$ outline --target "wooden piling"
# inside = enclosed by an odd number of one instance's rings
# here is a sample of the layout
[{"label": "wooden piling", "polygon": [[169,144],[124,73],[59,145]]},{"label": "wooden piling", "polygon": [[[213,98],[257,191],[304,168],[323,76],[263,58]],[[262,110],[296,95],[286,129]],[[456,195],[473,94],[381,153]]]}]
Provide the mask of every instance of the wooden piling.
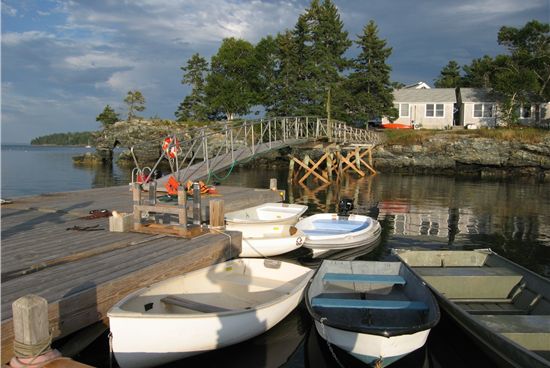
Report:
[{"label": "wooden piling", "polygon": [[224,219],[224,200],[220,199],[212,199],[209,203],[209,210],[210,228],[215,229],[220,229],[224,228],[225,224]]},{"label": "wooden piling", "polygon": [[271,178],[270,181],[269,188],[272,190],[277,190],[277,179],[275,178]]},{"label": "wooden piling", "polygon": [[16,368],[41,367],[46,368],[51,367],[80,368],[92,368],[91,366],[73,361],[69,358],[64,358],[58,350],[51,350],[51,341],[52,339],[49,326],[48,311],[48,304],[45,298],[33,294],[29,294],[14,301],[12,305],[14,336],[14,357],[10,360],[9,367]]}]

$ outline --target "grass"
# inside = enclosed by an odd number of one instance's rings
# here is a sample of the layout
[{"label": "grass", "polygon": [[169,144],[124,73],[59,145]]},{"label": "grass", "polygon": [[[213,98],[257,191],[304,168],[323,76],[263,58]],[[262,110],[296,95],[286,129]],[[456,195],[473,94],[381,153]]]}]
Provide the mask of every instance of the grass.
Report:
[{"label": "grass", "polygon": [[478,138],[485,138],[506,141],[533,144],[541,143],[545,137],[550,137],[550,131],[541,129],[521,127],[522,128],[498,128],[494,129],[460,130],[390,130],[384,131],[387,139],[385,144],[392,145],[409,145],[422,144],[431,138],[438,136],[444,136],[448,139],[465,137]]}]

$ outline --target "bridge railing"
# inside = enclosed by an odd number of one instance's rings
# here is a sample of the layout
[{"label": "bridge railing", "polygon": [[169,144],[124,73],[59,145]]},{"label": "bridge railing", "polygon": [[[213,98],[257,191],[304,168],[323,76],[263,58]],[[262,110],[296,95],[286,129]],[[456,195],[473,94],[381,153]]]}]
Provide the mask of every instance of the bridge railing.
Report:
[{"label": "bridge railing", "polygon": [[[297,144],[305,141],[326,138],[334,142],[343,143],[368,143],[375,144],[379,143],[379,138],[374,132],[349,126],[337,120],[331,120],[329,125],[328,119],[308,116],[300,117],[280,117],[234,122],[222,122],[207,128],[200,128],[194,132],[194,138],[178,141],[178,137],[172,137],[172,143],[165,146],[164,157],[169,158],[171,169],[179,182],[184,182],[199,172],[204,172],[208,174],[235,164],[259,153],[289,145]],[[161,157],[151,172],[152,173],[162,158]],[[176,154],[170,155],[171,150]]]}]

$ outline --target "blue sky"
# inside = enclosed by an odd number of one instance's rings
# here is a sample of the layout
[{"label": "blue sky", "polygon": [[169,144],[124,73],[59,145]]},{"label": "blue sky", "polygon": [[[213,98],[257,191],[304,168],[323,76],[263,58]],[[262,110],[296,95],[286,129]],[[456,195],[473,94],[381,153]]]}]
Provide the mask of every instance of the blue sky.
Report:
[{"label": "blue sky", "polygon": [[[182,75],[180,68],[192,54],[197,52],[209,59],[217,50],[224,37],[239,37],[255,43],[262,38],[293,27],[299,14],[309,5],[309,1],[293,0],[137,0],[131,1],[109,0],[80,1],[50,0],[2,0],[1,76],[2,80],[1,113],[1,141],[7,143],[28,142],[34,137],[51,133],[100,129],[95,118],[108,103],[124,116],[125,108],[122,101],[129,90],[139,89],[146,97],[146,109],[141,115],[173,119],[175,110],[189,90],[180,83]],[[443,66],[451,59],[462,65],[486,54],[493,56],[506,51],[497,44],[497,32],[502,25],[521,27],[531,19],[550,22],[550,0],[414,0],[334,0],[351,38],[355,39],[371,18],[379,26],[379,34],[394,50],[389,62],[393,69],[392,80],[408,84],[422,80],[431,85]],[[355,46],[349,55],[356,53]]]}]

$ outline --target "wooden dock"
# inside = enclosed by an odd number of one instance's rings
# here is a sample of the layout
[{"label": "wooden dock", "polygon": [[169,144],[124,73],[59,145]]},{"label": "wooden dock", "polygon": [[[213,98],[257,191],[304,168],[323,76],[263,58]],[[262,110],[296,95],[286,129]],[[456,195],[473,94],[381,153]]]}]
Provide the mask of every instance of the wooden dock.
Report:
[{"label": "wooden dock", "polygon": [[[163,279],[229,259],[239,253],[241,244],[240,232],[211,232],[189,239],[162,234],[146,234],[130,232],[110,232],[108,217],[89,219],[90,211],[105,209],[109,211],[132,212],[132,196],[128,186],[122,186],[62,193],[46,194],[38,196],[17,198],[10,204],[3,204],[1,208],[2,271],[1,300],[2,363],[8,362],[13,353],[12,302],[25,294],[35,294],[47,299],[49,321],[54,339],[65,336],[99,321],[107,322],[106,313],[113,304],[132,291]],[[210,199],[224,199],[226,212],[264,203],[281,201],[279,191],[219,186],[219,197],[204,196],[202,202],[204,208]]]}]

